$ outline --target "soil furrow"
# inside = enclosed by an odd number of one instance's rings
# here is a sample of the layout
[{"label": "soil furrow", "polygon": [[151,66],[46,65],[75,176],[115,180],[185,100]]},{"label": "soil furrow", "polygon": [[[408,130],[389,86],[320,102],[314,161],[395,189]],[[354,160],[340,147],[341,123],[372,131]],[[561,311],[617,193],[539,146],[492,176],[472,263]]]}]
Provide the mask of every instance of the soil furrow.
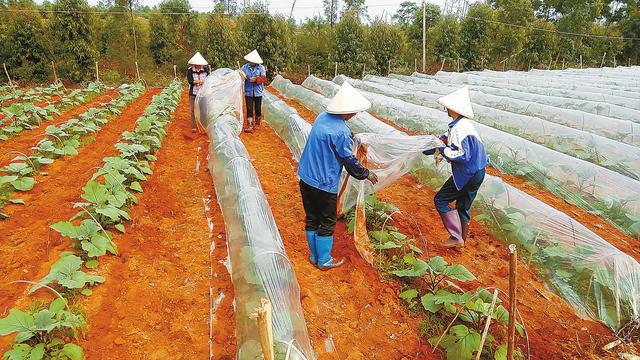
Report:
[{"label": "soil furrow", "polygon": [[[224,222],[216,200],[213,184],[207,169],[208,142],[206,135],[194,136],[190,133],[188,96],[184,93],[154,166],[154,172],[143,185],[144,193],[138,196],[139,202],[130,212],[132,220],[127,226],[127,233],[115,237],[114,241],[118,244],[120,255],[106,258],[101,264],[100,273],[108,280],[96,288],[92,296],[84,301],[89,327],[87,338],[82,345],[89,359],[203,359],[209,356],[209,330],[210,288],[212,296],[211,300],[215,305],[212,346],[214,359],[235,358],[235,335],[232,282],[223,262],[227,256]],[[210,245],[215,240],[215,248],[210,260]]]},{"label": "soil furrow", "polygon": [[[465,265],[478,279],[465,285],[466,290],[472,290],[479,286],[488,287],[497,287],[504,290],[508,290],[508,251],[505,243],[491,236],[483,225],[474,220],[471,223],[470,238],[464,248],[458,251],[444,248],[441,243],[448,235],[441,223],[433,202],[435,192],[420,184],[413,177],[405,176],[398,182],[377,194],[380,199],[396,205],[403,213],[398,218],[398,225],[401,230],[424,240],[417,243],[427,252],[428,256],[443,256],[449,263]],[[545,288],[544,284],[536,274],[535,268],[527,266],[526,260],[521,260],[518,273],[519,293],[518,308],[524,318],[531,341],[532,358],[536,359],[601,357],[599,350],[601,346],[611,340],[611,332],[598,322],[580,319],[565,301]],[[297,109],[300,115],[308,121],[313,121],[315,114],[292,99],[286,102]],[[348,247],[353,248],[353,240],[347,236]],[[359,260],[359,254],[354,254]]]},{"label": "soil furrow", "polygon": [[0,167],[7,165],[16,156],[16,152],[27,153],[32,146],[35,146],[38,141],[44,138],[43,136],[46,126],[53,125],[59,125],[85,112],[92,107],[101,107],[100,103],[108,102],[119,94],[117,90],[108,90],[108,91],[96,97],[87,103],[73,108],[63,112],[59,115],[54,115],[53,120],[42,123],[40,127],[30,130],[26,130],[15,136],[5,141],[0,143]]},{"label": "soil furrow", "polygon": [[67,220],[80,210],[73,208],[72,203],[80,199],[82,188],[101,164],[104,157],[116,155],[118,151],[114,146],[124,131],[133,129],[136,121],[155,94],[159,93],[161,89],[150,89],[124,109],[122,113],[114,118],[96,134],[97,140],[88,145],[78,149],[78,155],[63,161],[57,161],[46,168],[47,172],[36,177],[37,182],[33,189],[27,192],[14,194],[14,197],[23,199],[27,205],[8,205],[4,210],[11,217],[0,222],[0,232],[3,236],[0,242],[0,279],[0,313],[4,313],[20,296],[27,287],[22,284],[8,284],[12,281],[22,279],[37,280],[46,275],[52,262],[57,259],[56,253],[67,248],[68,243],[62,240],[49,226],[55,222]]},{"label": "soil furrow", "polygon": [[[343,267],[324,272],[319,270],[308,262],[308,251],[304,233],[304,215],[296,171],[297,165],[292,162],[289,150],[271,129],[264,125],[252,134],[244,134],[242,138],[249,152],[270,205],[289,257],[292,262],[300,285],[303,309],[313,346],[322,359],[401,359],[405,357],[412,359],[439,359],[432,354],[419,335],[419,320],[409,316],[397,295],[399,288],[397,283],[388,281],[381,277],[377,270],[367,264],[357,253],[351,236],[347,234],[345,225],[339,222],[335,232],[334,256],[346,256],[348,260]],[[326,352],[325,343],[332,339],[337,351]]]}]

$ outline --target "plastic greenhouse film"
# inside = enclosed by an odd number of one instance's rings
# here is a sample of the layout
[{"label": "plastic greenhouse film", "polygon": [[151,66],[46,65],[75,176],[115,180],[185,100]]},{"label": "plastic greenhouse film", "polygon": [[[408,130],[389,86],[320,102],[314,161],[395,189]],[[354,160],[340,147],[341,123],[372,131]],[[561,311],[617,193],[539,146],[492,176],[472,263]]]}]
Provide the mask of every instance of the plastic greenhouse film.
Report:
[{"label": "plastic greenhouse film", "polygon": [[[640,180],[640,148],[594,134],[544,120],[537,117],[513,113],[485,106],[474,104],[475,120],[481,123],[527,139],[568,155],[582,159],[607,168],[634,179]],[[441,95],[425,92],[421,85],[392,78],[367,75],[364,81],[353,81],[358,88],[400,99],[415,104],[443,110],[442,106],[434,101]]]},{"label": "plastic greenhouse film", "polygon": [[594,77],[599,79],[604,78],[619,80],[628,80],[630,79],[637,84],[640,79],[640,71],[638,71],[637,67],[620,67],[616,68],[597,68],[575,69],[569,68],[561,70],[554,70],[532,69],[528,72],[531,74],[540,75],[550,74],[553,75],[570,76],[578,78],[583,77]]},{"label": "plastic greenhouse film", "polygon": [[273,331],[277,354],[283,354],[278,359],[315,359],[301,308],[299,287],[291,264],[287,256],[276,224],[247,151],[239,137],[242,128],[243,116],[242,79],[237,72],[227,69],[218,69],[207,78],[196,99],[196,117],[210,138],[209,167],[216,189],[216,195],[224,217],[235,294],[236,312],[237,360],[263,359],[256,322],[251,317],[263,297],[269,299],[272,305]]},{"label": "plastic greenhouse film", "polygon": [[[577,159],[491,127],[476,122],[476,127],[490,156],[491,165],[502,172],[527,179],[573,204],[602,217],[626,232],[636,237],[640,236],[640,182],[607,169],[582,160]],[[420,134],[441,134],[447,131],[448,124],[451,120],[444,112],[410,103],[387,96],[360,90],[372,104],[370,111],[404,128]],[[302,84],[327,96],[332,96],[339,86],[335,83],[309,76]],[[340,83],[348,78],[339,75],[334,81]],[[360,81],[350,80],[357,88]]]},{"label": "plastic greenhouse film", "polygon": [[638,83],[632,79],[621,80],[607,77],[605,78],[599,77],[595,77],[592,75],[579,75],[579,76],[564,74],[545,73],[545,74],[530,72],[525,73],[520,71],[504,71],[485,70],[481,71],[471,71],[470,73],[482,76],[496,78],[500,79],[505,78],[520,77],[525,76],[543,80],[548,80],[567,81],[578,84],[591,84],[597,87],[606,87],[621,90],[632,90],[638,86]]},{"label": "plastic greenhouse film", "polygon": [[[640,123],[633,122],[626,120],[621,120],[571,109],[567,109],[506,97],[487,94],[479,91],[469,90],[474,102],[481,105],[521,114],[538,117],[556,123],[582,130],[592,132],[625,143],[636,146],[640,146]],[[460,86],[443,84],[437,85],[431,80],[426,81],[419,77],[414,77],[414,82],[424,85],[424,91],[443,95],[452,92]]]},{"label": "plastic greenhouse film", "polygon": [[267,91],[263,97],[263,110],[265,114],[265,120],[281,139],[286,143],[290,150],[295,161],[299,162],[303,150],[307,140],[311,129],[311,125],[299,116],[297,112],[275,96]]},{"label": "plastic greenhouse film", "polygon": [[562,89],[572,91],[576,90],[596,93],[600,93],[636,99],[640,99],[640,95],[636,92],[597,87],[592,84],[578,84],[565,81],[552,81],[540,80],[534,77],[516,77],[505,79],[490,78],[466,73],[437,72],[434,77],[428,77],[414,72],[413,77],[429,78],[444,82],[463,81],[468,78],[473,78],[486,81],[490,81],[496,83],[501,83],[525,86],[532,86],[552,88]]},{"label": "plastic greenhouse film", "polygon": [[[443,79],[439,80],[450,83],[473,85],[501,89],[505,89],[527,93],[531,94],[544,95],[556,97],[592,101],[607,104],[612,104],[631,109],[640,110],[640,101],[636,99],[600,93],[594,93],[583,91],[559,89],[558,88],[531,86],[525,86],[487,81],[477,77],[469,76],[462,80],[457,78]],[[400,79],[411,81],[411,77],[406,76]],[[399,75],[389,75],[394,77]]]},{"label": "plastic greenhouse film", "polygon": [[[517,242],[530,254],[531,258],[543,267],[546,281],[582,315],[602,322],[615,330],[629,321],[638,319],[638,302],[640,298],[640,264],[570,217],[533,197],[505,183],[501,179],[487,175],[479,193],[475,209],[481,213],[475,218],[486,224],[498,239],[503,239],[508,243]],[[443,163],[437,168],[432,157],[420,156],[420,161],[411,172],[423,183],[435,190],[450,176],[449,166]],[[387,163],[392,168],[395,159],[410,157],[413,150],[419,153],[420,149],[408,144],[404,151],[390,151],[386,144],[374,135],[359,136],[359,144],[368,148],[367,155],[372,157],[381,154],[386,159],[379,164]],[[310,97],[298,98],[298,94],[303,93],[299,86],[281,81],[274,86],[287,97],[299,99],[306,107]],[[363,126],[372,125],[368,132],[375,132],[376,125],[364,122]],[[395,141],[394,147],[402,148],[404,142]],[[374,118],[367,118],[374,122],[381,122]],[[324,97],[318,93],[316,97]],[[290,86],[278,87],[285,84]]]}]

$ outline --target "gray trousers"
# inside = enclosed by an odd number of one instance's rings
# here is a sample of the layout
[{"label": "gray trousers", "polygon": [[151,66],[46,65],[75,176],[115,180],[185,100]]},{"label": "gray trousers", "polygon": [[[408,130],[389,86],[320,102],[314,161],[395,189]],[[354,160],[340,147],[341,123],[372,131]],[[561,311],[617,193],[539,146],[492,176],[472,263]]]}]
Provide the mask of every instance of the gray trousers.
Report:
[{"label": "gray trousers", "polygon": [[196,129],[195,110],[195,102],[196,96],[192,95],[189,95],[189,104],[191,121],[191,125],[192,129]]}]

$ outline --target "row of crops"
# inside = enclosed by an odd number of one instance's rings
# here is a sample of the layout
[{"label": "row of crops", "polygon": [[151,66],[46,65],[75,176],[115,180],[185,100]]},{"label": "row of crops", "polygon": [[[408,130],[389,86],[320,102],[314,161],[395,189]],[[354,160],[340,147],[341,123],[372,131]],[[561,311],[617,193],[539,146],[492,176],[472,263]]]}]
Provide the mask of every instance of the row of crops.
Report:
[{"label": "row of crops", "polygon": [[[480,191],[476,211],[480,213],[477,217],[500,238],[512,243],[520,244],[530,255],[531,259],[541,265],[548,283],[575,308],[577,312],[603,322],[613,329],[617,329],[629,321],[638,318],[637,300],[640,288],[640,268],[633,258],[625,254],[572,218],[537,199],[505,183],[498,178],[488,176]],[[440,112],[434,113],[424,106],[417,111],[408,111],[404,108],[413,109],[413,104],[399,102],[390,97],[363,91],[373,104],[372,112],[413,132],[425,134],[438,134],[446,131],[446,123],[435,122],[440,119]],[[284,95],[297,100],[312,111],[319,112],[324,110],[329,99],[323,95],[332,96],[338,88],[337,84],[310,77],[304,83],[310,90],[279,77],[271,84]],[[413,167],[412,174],[425,184],[435,189],[449,176],[447,166],[437,168],[431,159],[422,158],[421,163]],[[385,135],[392,135],[398,131],[365,113],[357,116],[348,123],[354,132],[372,132]],[[627,184],[637,180],[624,178]],[[363,127],[367,122],[376,124],[369,127]],[[486,142],[490,141],[485,134],[482,139]],[[345,80],[339,77],[335,81]],[[631,192],[625,189],[627,195]]]},{"label": "row of crops", "polygon": [[[104,158],[102,165],[82,188],[81,201],[72,205],[79,211],[71,219],[61,219],[50,227],[69,242],[71,248],[58,254],[45,278],[22,281],[29,284],[28,294],[36,297],[23,300],[31,304],[26,309],[10,308],[8,315],[0,320],[0,336],[15,334],[13,347],[3,355],[9,359],[83,359],[83,350],[77,343],[78,336],[84,332],[86,321],[79,301],[81,296],[91,296],[92,288],[106,280],[100,273],[100,260],[104,255],[118,253],[114,232],[125,233],[125,223],[130,219],[128,209],[138,201],[136,195],[144,190],[141,185],[152,172],[151,166],[166,134],[166,127],[171,120],[181,95],[182,86],[179,81],[174,81],[156,96],[138,119],[133,131],[125,131],[116,145],[118,155]],[[47,138],[33,148],[33,153],[14,160],[5,170],[32,169],[22,174],[24,178],[50,161],[66,155],[73,155],[86,134],[96,131],[134,99],[142,93],[143,89],[139,84],[119,88],[119,96],[101,107],[89,110],[81,116],[57,127],[47,127]],[[13,177],[18,175],[8,175],[4,177],[7,184],[11,184]]]}]

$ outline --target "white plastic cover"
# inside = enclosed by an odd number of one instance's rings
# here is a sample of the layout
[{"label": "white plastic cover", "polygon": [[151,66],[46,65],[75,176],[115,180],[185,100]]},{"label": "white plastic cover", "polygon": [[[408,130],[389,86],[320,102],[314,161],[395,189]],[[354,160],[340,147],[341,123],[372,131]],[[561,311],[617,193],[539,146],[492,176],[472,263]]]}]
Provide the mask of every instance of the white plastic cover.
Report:
[{"label": "white plastic cover", "polygon": [[300,302],[300,292],[293,268],[287,256],[276,224],[247,151],[239,137],[243,121],[243,81],[238,72],[227,69],[218,69],[206,80],[196,99],[197,117],[210,139],[209,167],[216,189],[216,195],[224,217],[236,304],[237,360],[261,359],[262,355],[256,323],[251,317],[263,297],[269,299],[272,305],[273,328],[276,348],[284,354],[288,354],[287,359],[316,359],[311,346]]},{"label": "white plastic cover", "polygon": [[[640,264],[570,217],[533,197],[505,183],[501,179],[487,175],[475,203],[475,210],[482,213],[475,218],[485,223],[498,239],[519,244],[530,253],[532,259],[543,266],[548,283],[582,315],[601,321],[615,330],[630,320],[638,320],[640,295]],[[368,134],[357,137],[359,146],[367,146],[366,161],[369,165],[375,164],[379,171],[386,168],[390,170],[395,162],[414,155],[420,162],[413,167],[412,173],[421,181],[435,190],[450,176],[449,166],[443,162],[437,169],[432,157],[420,156],[421,148],[409,144],[403,149],[404,142],[392,141],[393,147],[376,135]],[[321,103],[323,96],[293,84],[282,78],[277,78],[271,84],[284,95],[296,99],[311,109]],[[367,118],[360,123],[362,131],[375,133],[380,121],[374,118]],[[406,168],[402,166],[395,175],[402,176]]]}]

